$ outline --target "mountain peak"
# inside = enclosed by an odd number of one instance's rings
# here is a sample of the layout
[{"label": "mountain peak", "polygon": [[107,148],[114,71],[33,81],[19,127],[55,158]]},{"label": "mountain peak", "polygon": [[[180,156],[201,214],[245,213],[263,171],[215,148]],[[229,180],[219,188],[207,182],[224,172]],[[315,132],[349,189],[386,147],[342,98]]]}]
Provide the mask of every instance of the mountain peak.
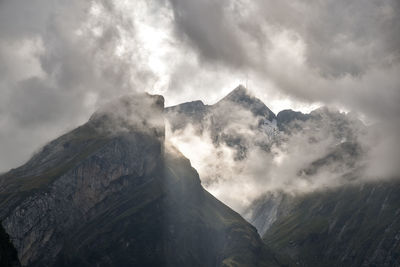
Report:
[{"label": "mountain peak", "polygon": [[251,93],[247,88],[240,84],[239,86],[238,86],[227,95],[224,99],[235,100],[246,98],[250,98],[254,97]]},{"label": "mountain peak", "polygon": [[115,133],[137,131],[146,132],[156,130],[164,131],[164,123],[162,114],[164,109],[164,98],[159,95],[152,95],[145,93],[126,95],[113,100],[100,107],[90,118],[89,122],[96,126],[97,129],[104,130],[108,133]]},{"label": "mountain peak", "polygon": [[90,120],[94,120],[102,116],[106,115],[115,117],[132,118],[132,116],[138,116],[135,114],[139,113],[139,115],[146,114],[146,117],[153,115],[151,114],[145,113],[149,110],[150,109],[156,111],[163,111],[164,107],[164,98],[160,95],[152,95],[145,93],[138,93],[136,94],[125,95],[118,98],[114,99],[100,107],[91,117]]},{"label": "mountain peak", "polygon": [[237,104],[246,109],[250,109],[252,113],[256,116],[260,116],[265,117],[270,121],[276,118],[275,114],[259,99],[252,94],[249,90],[242,85],[239,85],[225,97],[219,101],[216,105],[223,105],[223,103],[230,102]]},{"label": "mountain peak", "polygon": [[[24,166],[0,176],[0,215],[1,223],[14,245],[22,266],[226,266],[232,264],[247,266],[279,266],[273,254],[264,244],[254,228],[235,212],[208,193],[201,185],[199,176],[190,163],[181,153],[165,145],[164,141],[153,134],[150,121],[146,121],[147,117],[155,118],[162,117],[163,102],[161,97],[144,95],[122,97],[109,103],[94,114],[89,122],[54,140]],[[9,245],[8,240],[0,228],[0,245]],[[0,246],[0,265],[8,256]],[[99,128],[106,130],[107,136],[100,135],[96,132]],[[116,132],[115,128],[124,127],[125,133],[119,128],[114,135],[108,135],[109,131]],[[5,250],[14,253],[9,246]]]}]

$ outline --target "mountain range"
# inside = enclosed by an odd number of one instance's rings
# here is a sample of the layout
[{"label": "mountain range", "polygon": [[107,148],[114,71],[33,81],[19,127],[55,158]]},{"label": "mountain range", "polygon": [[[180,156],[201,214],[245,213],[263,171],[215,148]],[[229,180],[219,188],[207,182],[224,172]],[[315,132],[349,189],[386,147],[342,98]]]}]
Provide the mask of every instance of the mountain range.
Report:
[{"label": "mountain range", "polygon": [[[255,226],[265,242],[278,254],[282,264],[290,266],[400,266],[400,185],[397,179],[382,178],[374,180],[364,179],[368,146],[363,140],[369,130],[362,122],[348,114],[322,107],[307,114],[291,110],[283,110],[276,115],[265,105],[243,86],[239,86],[223,99],[213,105],[204,105],[198,101],[178,105],[166,109],[166,118],[170,121],[173,134],[179,135],[184,127],[195,127],[200,135],[209,134],[212,138],[215,147],[223,145],[233,148],[240,156],[234,158],[234,164],[253,164],[246,160],[246,154],[255,147],[266,150],[267,154],[273,155],[273,148],[297,145],[293,140],[301,139],[300,153],[287,155],[297,157],[292,160],[301,162],[303,158],[310,159],[299,165],[291,180],[310,185],[321,184],[314,189],[307,192],[293,188],[286,181],[278,188],[270,188],[267,182],[263,193],[252,201],[240,214]],[[240,114],[247,114],[248,120],[253,122],[245,126],[246,131],[235,131],[244,125]],[[308,156],[306,151],[314,153],[314,157]],[[270,165],[265,158],[265,170]],[[258,141],[258,135],[263,137],[262,143]],[[323,144],[324,150],[317,151]],[[242,181],[244,187],[249,181]],[[315,149],[307,150],[307,146]],[[281,170],[286,165],[280,165]]]},{"label": "mountain range", "polygon": [[[25,164],[0,176],[0,262],[2,266],[255,266],[400,266],[400,183],[396,180],[363,180],[366,148],[360,137],[365,134],[366,128],[361,122],[346,114],[322,108],[307,114],[290,110],[282,111],[276,115],[260,100],[240,86],[214,105],[205,105],[201,100],[164,108],[164,97],[141,94],[121,97],[100,108],[86,123],[48,143]],[[277,158],[277,149],[290,150],[294,136],[313,149],[324,144],[324,149],[298,164],[292,177],[279,187],[271,187],[271,183],[259,183],[260,193],[239,214],[205,190],[218,179],[210,181],[198,174],[189,161],[168,139],[165,132],[165,120],[174,135],[182,134],[187,127],[193,127],[195,135],[203,136],[206,132],[215,148],[225,146],[234,151],[232,162],[246,166],[254,148],[273,159]],[[322,181],[328,184],[308,191],[296,190],[296,184],[316,185]],[[223,168],[219,179],[228,179]],[[264,164],[267,177],[269,165]],[[235,195],[238,200],[245,196]]]},{"label": "mountain range", "polygon": [[23,266],[236,266],[278,266],[272,253],[262,241],[254,227],[202,188],[198,174],[178,151],[165,143],[163,117],[163,98],[158,96],[137,95],[122,98],[95,113],[87,123],[51,142],[25,164],[1,176],[0,202],[2,223],[18,253],[19,260]]}]

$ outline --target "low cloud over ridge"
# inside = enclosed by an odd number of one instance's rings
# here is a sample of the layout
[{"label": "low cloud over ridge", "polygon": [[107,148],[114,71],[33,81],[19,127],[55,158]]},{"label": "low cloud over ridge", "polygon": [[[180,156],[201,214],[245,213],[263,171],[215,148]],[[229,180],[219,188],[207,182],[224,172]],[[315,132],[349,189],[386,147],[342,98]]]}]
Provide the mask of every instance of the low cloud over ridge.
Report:
[{"label": "low cloud over ridge", "polygon": [[0,68],[0,152],[0,170],[4,171],[21,163],[36,149],[52,138],[86,120],[99,104],[132,91],[148,91],[165,95],[167,105],[197,99],[212,104],[239,83],[248,80],[251,88],[269,107],[276,101],[285,100],[304,106],[315,103],[330,105],[353,112],[371,122],[378,122],[377,133],[384,141],[374,148],[374,155],[383,159],[383,165],[377,162],[371,170],[390,170],[393,176],[400,171],[396,166],[399,158],[400,114],[400,66],[399,62],[400,52],[400,4],[397,0],[379,1],[303,1],[299,0],[287,2],[235,0],[229,1],[160,0],[151,2],[137,1],[133,3],[102,0],[85,2],[73,1],[37,1],[8,0],[0,2],[0,58],[3,64]]}]

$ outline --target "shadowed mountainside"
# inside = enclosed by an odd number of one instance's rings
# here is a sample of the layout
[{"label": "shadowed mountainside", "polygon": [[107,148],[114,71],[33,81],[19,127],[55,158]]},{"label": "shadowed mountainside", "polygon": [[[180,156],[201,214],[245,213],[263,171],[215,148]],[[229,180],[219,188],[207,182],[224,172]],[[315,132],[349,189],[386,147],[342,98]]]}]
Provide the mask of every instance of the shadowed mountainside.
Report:
[{"label": "shadowed mountainside", "polygon": [[17,252],[10,241],[8,234],[5,231],[1,225],[0,226],[0,266],[9,267],[15,267],[20,266],[18,259]]},{"label": "shadowed mountainside", "polygon": [[400,266],[400,183],[395,181],[385,181],[387,182],[371,183],[355,186],[350,186],[309,194],[295,199],[289,212],[277,220],[266,233],[262,239],[284,258],[289,266]]},{"label": "shadowed mountainside", "polygon": [[187,160],[175,149],[164,144],[163,100],[160,96],[137,95],[120,99],[95,113],[87,123],[51,142],[24,165],[1,176],[0,205],[0,218],[16,249],[22,265],[38,266],[278,266],[272,254],[264,244],[254,228],[237,214],[212,196],[202,188],[198,175]]}]

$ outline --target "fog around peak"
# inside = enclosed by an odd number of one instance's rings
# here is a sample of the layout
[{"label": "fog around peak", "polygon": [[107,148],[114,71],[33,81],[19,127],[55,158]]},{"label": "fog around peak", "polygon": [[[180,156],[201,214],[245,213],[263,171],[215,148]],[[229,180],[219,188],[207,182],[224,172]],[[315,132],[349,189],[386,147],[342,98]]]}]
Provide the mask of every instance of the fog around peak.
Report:
[{"label": "fog around peak", "polygon": [[[260,125],[265,118],[256,115],[233,100],[207,107],[211,110],[201,120],[175,122],[182,119],[176,109],[168,109],[166,139],[179,149],[184,155],[190,159],[193,166],[199,173],[203,186],[230,207],[243,214],[255,200],[266,194],[283,192],[292,195],[296,195],[356,184],[398,178],[396,165],[385,164],[386,156],[376,154],[387,141],[377,134],[381,131],[375,131],[351,114],[341,112],[333,108],[322,107],[302,116],[307,117],[303,120],[294,119],[283,126],[276,123],[275,119]],[[378,166],[386,166],[380,170]]]},{"label": "fog around peak", "polygon": [[347,1],[294,1],[286,2],[237,0],[221,1],[212,0],[198,1],[191,0],[125,1],[37,1],[7,0],[0,2],[0,57],[2,64],[0,68],[0,170],[5,171],[26,161],[33,152],[52,139],[88,120],[92,113],[109,100],[135,92],[147,92],[164,95],[167,106],[200,99],[206,104],[214,104],[241,83],[276,113],[288,108],[310,111],[315,106],[332,106],[361,118],[374,129],[365,142],[371,142],[369,173],[376,175],[386,172],[385,176],[395,176],[399,173],[400,99],[400,75],[399,2],[395,0]]}]

